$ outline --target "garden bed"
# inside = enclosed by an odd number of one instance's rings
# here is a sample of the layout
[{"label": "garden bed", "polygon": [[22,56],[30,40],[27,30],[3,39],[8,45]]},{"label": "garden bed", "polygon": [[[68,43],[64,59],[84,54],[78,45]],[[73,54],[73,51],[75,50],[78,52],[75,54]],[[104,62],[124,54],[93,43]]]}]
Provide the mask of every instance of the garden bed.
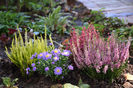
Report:
[{"label": "garden bed", "polygon": [[[20,68],[18,68],[7,59],[9,58],[5,58],[0,61],[0,77],[10,77],[12,79],[18,78],[20,80],[15,84],[17,84],[19,88],[49,88],[54,85],[58,85],[58,87],[51,87],[54,88],[63,88],[59,86],[63,85],[61,84],[70,83],[76,85],[78,85],[78,83],[81,76],[82,81],[85,83],[89,84],[91,87],[92,88],[124,88],[123,85],[126,81],[127,82],[123,76],[121,76],[112,83],[111,84],[105,81],[100,81],[93,79],[92,79],[85,75],[80,71],[76,68],[75,67],[74,71],[69,73],[67,77],[65,77],[62,81],[58,81],[52,82],[50,78],[46,77],[43,75],[39,75],[38,73],[34,73],[34,75],[32,77],[28,78],[22,77],[21,73],[19,69]],[[133,70],[133,64],[128,64],[127,68],[125,69],[123,73],[128,73],[133,74],[132,68]],[[2,80],[0,80],[0,83],[2,83]],[[132,80],[130,83],[132,84]]]},{"label": "garden bed", "polygon": [[[47,77],[46,77],[43,75],[41,75],[36,72],[30,77],[23,77],[21,73],[19,68],[12,63],[7,56],[5,52],[5,46],[7,46],[9,50],[10,48],[12,39],[6,43],[2,43],[4,42],[0,41],[0,84],[2,84],[2,77],[9,77],[12,79],[18,78],[19,79],[17,83],[15,84],[19,87],[17,88],[62,88],[62,85],[66,83],[70,83],[74,85],[78,85],[80,78],[82,79],[83,83],[89,84],[91,88],[124,88],[123,85],[124,83],[128,82],[132,84],[133,86],[133,82],[132,81],[128,81],[121,75],[119,78],[115,79],[113,83],[110,83],[106,80],[98,80],[90,78],[86,75],[74,65],[74,69],[73,71],[68,73],[68,76],[64,77],[61,81],[52,81],[51,78]],[[69,15],[76,17],[74,21],[75,24],[72,25],[77,28],[82,29],[84,22],[95,24],[96,24],[95,27],[98,27],[98,31],[103,34],[104,37],[107,37],[111,35],[111,31],[117,28],[130,26],[121,23],[117,23],[121,20],[117,19],[115,20],[117,21],[113,21],[113,22],[103,26],[104,27],[99,28],[99,25],[105,24],[103,23],[109,21],[113,18],[104,18],[103,16],[104,21],[101,22],[101,18],[96,18],[98,19],[97,20],[93,20],[93,17],[98,17],[94,15],[96,14],[95,13],[89,13],[92,11],[85,8],[80,2],[76,2],[77,7],[72,11],[68,11],[69,13]],[[70,35],[69,33],[59,34],[55,32],[57,31],[53,31],[52,38],[55,42],[56,40],[55,47],[60,47],[59,44],[63,43],[64,39],[66,42],[68,38],[69,40]],[[133,70],[132,72],[133,66],[133,58],[128,59],[130,60],[128,64],[126,69],[124,70],[122,74],[127,73],[133,74]],[[64,4],[62,7],[62,12],[66,13],[66,9],[64,9]],[[69,32],[71,31],[71,28],[67,27],[66,28],[70,29]],[[102,15],[100,13],[100,15],[99,17]],[[110,25],[109,27],[108,29],[108,25]],[[72,21],[71,17],[70,20]],[[99,23],[100,21],[101,23],[101,24]],[[31,37],[30,35],[29,38]],[[131,54],[132,56],[132,51]],[[96,13],[97,15],[97,12]],[[90,21],[87,21],[88,20]]]}]

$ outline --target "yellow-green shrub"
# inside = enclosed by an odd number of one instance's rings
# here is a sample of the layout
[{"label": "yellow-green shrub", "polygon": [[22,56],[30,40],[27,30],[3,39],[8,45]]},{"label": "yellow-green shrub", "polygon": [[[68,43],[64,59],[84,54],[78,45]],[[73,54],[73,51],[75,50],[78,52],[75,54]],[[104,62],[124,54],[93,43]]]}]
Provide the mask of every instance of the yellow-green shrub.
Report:
[{"label": "yellow-green shrub", "polygon": [[[40,40],[39,38],[35,39],[35,34],[34,37],[34,41],[31,39],[27,39],[27,32],[25,32],[25,39],[23,39],[21,34],[19,30],[19,35],[18,37],[15,33],[15,37],[13,41],[12,42],[11,49],[10,47],[11,52],[9,53],[6,47],[6,53],[9,58],[13,64],[14,63],[18,68],[19,66],[21,73],[22,71],[22,75],[25,75],[25,69],[34,62],[32,59],[30,59],[33,54],[35,53],[40,54],[38,53],[49,51],[53,49],[54,49],[53,40],[52,42],[51,36],[49,36],[50,40],[50,42],[53,44],[50,46],[48,46],[47,41],[46,32],[46,28],[45,31],[45,38],[44,40],[41,36]],[[26,41],[24,42],[24,40]]]}]

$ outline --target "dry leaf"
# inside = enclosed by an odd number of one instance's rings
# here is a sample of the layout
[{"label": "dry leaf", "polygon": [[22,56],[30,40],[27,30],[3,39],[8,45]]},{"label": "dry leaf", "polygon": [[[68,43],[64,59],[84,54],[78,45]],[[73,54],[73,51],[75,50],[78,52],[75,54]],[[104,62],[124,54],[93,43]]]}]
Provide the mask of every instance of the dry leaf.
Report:
[{"label": "dry leaf", "polygon": [[125,79],[128,80],[133,80],[133,75],[129,73],[125,73],[127,74],[124,74]]}]

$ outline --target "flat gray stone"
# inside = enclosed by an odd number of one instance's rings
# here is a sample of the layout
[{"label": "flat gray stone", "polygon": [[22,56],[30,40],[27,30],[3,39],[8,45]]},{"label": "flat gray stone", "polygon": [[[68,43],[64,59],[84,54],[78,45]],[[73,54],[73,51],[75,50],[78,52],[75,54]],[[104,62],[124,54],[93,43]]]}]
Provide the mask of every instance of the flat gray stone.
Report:
[{"label": "flat gray stone", "polygon": [[133,13],[121,13],[117,14],[113,13],[109,13],[104,15],[107,17],[121,17],[132,16],[133,14]]},{"label": "flat gray stone", "polygon": [[125,23],[129,23],[127,22],[133,23],[133,0],[77,0],[83,3],[88,9],[96,10],[100,11],[99,10],[103,9],[103,11],[107,17],[119,17],[120,19],[124,19]]},{"label": "flat gray stone", "polygon": [[2,57],[0,57],[0,60],[2,60]]},{"label": "flat gray stone", "polygon": [[129,16],[127,17],[128,23],[132,23],[133,25],[133,15],[131,16]]}]

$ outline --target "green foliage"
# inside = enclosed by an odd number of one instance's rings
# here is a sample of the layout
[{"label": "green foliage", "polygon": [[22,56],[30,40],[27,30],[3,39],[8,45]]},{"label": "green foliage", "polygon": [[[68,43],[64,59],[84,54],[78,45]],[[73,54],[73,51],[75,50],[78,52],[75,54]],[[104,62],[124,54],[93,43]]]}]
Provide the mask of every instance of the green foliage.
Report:
[{"label": "green foliage", "polygon": [[115,30],[116,28],[125,27],[125,25],[119,18],[115,17],[116,18],[108,17],[110,18],[105,18],[107,19],[103,21],[104,27],[105,25],[107,29],[109,27],[110,30]]},{"label": "green foliage", "polygon": [[[102,37],[105,27],[104,25],[96,24],[94,24],[95,29],[99,32]],[[83,28],[84,27],[79,26],[77,26],[74,28],[79,30],[78,31],[80,34],[81,32]],[[86,28],[88,28],[90,24],[86,23],[85,23],[82,25]]]},{"label": "green foliage", "polygon": [[32,1],[34,0],[29,1],[25,0],[23,1],[27,2],[26,6],[28,9],[33,11],[34,12],[38,12],[36,13],[40,12],[44,12],[42,13],[46,14],[56,6],[58,4],[53,0],[41,0],[37,1],[39,0]]},{"label": "green foliage", "polygon": [[125,69],[127,67],[128,61],[126,61],[126,63],[122,65],[121,65],[119,69],[115,68],[114,69],[112,72],[111,68],[108,69],[105,75],[102,71],[104,68],[100,69],[101,72],[99,73],[97,73],[96,69],[92,68],[84,68],[83,72],[86,74],[87,74],[87,76],[93,79],[104,80],[110,82],[111,84],[114,80],[114,79],[118,78],[122,73],[124,68]]},{"label": "green foliage", "polygon": [[28,20],[26,19],[30,17],[28,16],[23,13],[16,13],[8,12],[4,12],[0,11],[0,18],[1,16],[0,23],[0,34],[3,33],[7,33],[8,32],[8,28],[16,29],[17,25],[21,25],[19,26],[24,25],[28,22],[25,20]]},{"label": "green foliage", "polygon": [[[33,55],[31,54],[37,53],[39,54],[41,52],[48,51],[54,48],[53,44],[52,46],[47,46],[47,42],[46,31],[45,32],[45,41],[41,36],[40,40],[38,37],[36,40],[34,35],[34,41],[31,39],[27,39],[27,31],[25,34],[25,39],[22,38],[22,36],[20,32],[19,33],[18,39],[16,34],[15,33],[15,38],[12,42],[11,49],[10,47],[11,52],[9,53],[7,49],[6,47],[6,53],[9,58],[13,64],[14,63],[17,67],[19,67],[22,73],[22,75],[25,75],[25,69],[29,66],[30,66],[33,61],[32,59],[31,61],[30,57]],[[52,41],[51,36],[49,36],[49,37],[52,43]],[[24,41],[25,40],[25,43]]]},{"label": "green foliage", "polygon": [[131,38],[131,46],[129,47],[133,47],[133,26],[129,27],[122,27],[118,29],[114,30],[113,29],[113,33],[117,36],[119,40],[126,41],[127,41],[130,36]]},{"label": "green foliage", "polygon": [[11,82],[11,78],[7,77],[2,77],[3,83],[3,85],[7,88],[16,88],[14,86],[15,84],[18,80],[18,78],[17,78],[12,81]]},{"label": "green foliage", "polygon": [[90,85],[86,84],[83,83],[81,77],[78,84],[79,88],[90,88]]},{"label": "green foliage", "polygon": [[128,39],[129,37],[133,37],[133,26],[131,27],[122,27],[113,31],[113,33],[115,33],[118,37],[120,39],[124,38]]},{"label": "green foliage", "polygon": [[90,17],[86,17],[82,20],[85,22],[89,22],[88,21],[92,22],[97,23],[104,20],[105,19],[105,15],[100,11],[91,11],[90,15],[88,16]]},{"label": "green foliage", "polygon": [[84,18],[83,21],[84,22],[91,22],[91,23],[95,25],[93,26],[95,26],[97,30],[99,30],[100,33],[103,33],[105,29],[106,30],[116,30],[116,29],[121,27],[125,27],[124,23],[119,19],[120,18],[114,17],[115,18],[109,17],[110,18],[105,17],[104,13],[101,11],[91,11],[90,15],[89,16]]},{"label": "green foliage", "polygon": [[17,1],[13,0],[8,0],[8,4],[7,2],[8,6],[4,5],[0,6],[0,9],[7,9],[15,11],[17,10],[19,13],[22,9],[23,10],[24,7],[26,9],[37,13],[42,12],[46,13],[46,14],[55,7],[58,3],[58,2],[53,1],[55,0],[15,0]]},{"label": "green foliage", "polygon": [[[48,17],[44,17],[40,16],[40,18],[35,20],[38,22],[34,23],[34,25],[33,29],[35,29],[37,31],[44,31],[41,29],[45,26],[43,25],[46,25],[49,33],[55,32],[61,34],[62,34],[67,31],[69,30],[66,30],[66,26],[69,26],[69,21],[66,19],[70,16],[64,16],[64,18],[62,13],[60,13],[61,9],[61,7],[59,6],[55,9],[54,10],[52,13],[50,13]],[[37,24],[39,27],[39,28],[36,26]]]}]

